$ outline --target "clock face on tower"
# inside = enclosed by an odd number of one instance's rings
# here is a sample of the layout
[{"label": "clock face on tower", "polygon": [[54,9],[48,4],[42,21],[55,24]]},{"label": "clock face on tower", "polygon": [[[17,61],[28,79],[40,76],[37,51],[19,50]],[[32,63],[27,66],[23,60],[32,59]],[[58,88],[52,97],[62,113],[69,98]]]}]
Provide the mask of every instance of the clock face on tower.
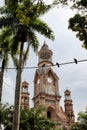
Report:
[{"label": "clock face on tower", "polygon": [[52,82],[52,78],[51,77],[47,77],[49,78],[47,79],[50,84]]},{"label": "clock face on tower", "polygon": [[40,79],[38,79],[37,82],[38,85],[40,83]]}]

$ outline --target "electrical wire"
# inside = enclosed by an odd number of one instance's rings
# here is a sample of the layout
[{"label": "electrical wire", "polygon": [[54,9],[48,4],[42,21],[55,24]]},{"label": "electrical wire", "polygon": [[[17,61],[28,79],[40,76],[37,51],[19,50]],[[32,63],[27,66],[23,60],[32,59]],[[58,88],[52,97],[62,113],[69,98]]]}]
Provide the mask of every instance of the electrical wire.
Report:
[{"label": "electrical wire", "polygon": [[[76,57],[73,61],[61,63],[56,62],[56,64],[50,65],[47,67],[55,66],[59,67],[63,65],[72,64],[74,63],[77,64],[80,62],[86,62],[87,60],[87,59],[79,60],[77,60]],[[20,69],[35,69],[40,67],[36,66],[38,67],[35,66],[27,66],[29,67],[24,67]],[[4,69],[16,69],[16,70],[21,68],[16,67],[18,68],[14,67],[9,67]],[[47,66],[43,66],[41,67],[45,67]],[[0,68],[1,70],[1,66]]]},{"label": "electrical wire", "polygon": [[4,81],[3,83],[6,85],[7,85],[7,87],[11,88],[13,90],[15,89]]}]

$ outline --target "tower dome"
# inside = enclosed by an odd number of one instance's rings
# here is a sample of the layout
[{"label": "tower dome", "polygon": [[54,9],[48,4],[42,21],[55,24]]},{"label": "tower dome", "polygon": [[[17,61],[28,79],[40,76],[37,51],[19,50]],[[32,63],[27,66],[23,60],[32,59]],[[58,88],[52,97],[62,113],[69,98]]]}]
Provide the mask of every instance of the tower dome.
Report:
[{"label": "tower dome", "polygon": [[64,93],[66,95],[70,95],[71,94],[70,90],[66,89]]},{"label": "tower dome", "polygon": [[52,60],[52,53],[53,55],[52,51],[51,51],[46,43],[45,41],[41,48],[39,52],[38,51],[39,61],[38,66],[40,67],[44,65],[53,65]]},{"label": "tower dome", "polygon": [[67,89],[66,89],[64,93],[65,95],[65,100],[71,100],[71,91]]}]

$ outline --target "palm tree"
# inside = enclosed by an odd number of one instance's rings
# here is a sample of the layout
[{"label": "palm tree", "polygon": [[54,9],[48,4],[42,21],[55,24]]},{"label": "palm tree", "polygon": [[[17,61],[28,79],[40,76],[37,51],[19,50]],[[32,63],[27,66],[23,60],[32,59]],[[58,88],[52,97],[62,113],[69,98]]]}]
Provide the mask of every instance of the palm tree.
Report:
[{"label": "palm tree", "polygon": [[11,130],[12,129],[12,125],[13,111],[13,106],[9,106],[8,104],[0,104],[0,127],[2,125],[4,128],[4,130],[9,130],[7,129]]},{"label": "palm tree", "polygon": [[54,130],[55,128],[56,123],[50,120],[45,117],[44,117],[43,113],[45,110],[46,109],[42,106],[41,106],[37,109],[31,108],[30,110],[26,109],[28,110],[22,108],[21,110],[21,114],[20,127],[21,130]]},{"label": "palm tree", "polygon": [[[13,60],[15,65],[16,65],[17,62],[16,55],[17,54],[13,55],[13,51],[12,53],[11,48],[12,44],[10,34],[11,36],[11,30],[7,28],[6,28],[1,31],[0,40],[0,58],[1,62],[2,66],[1,64],[0,78],[0,102],[1,104],[2,94],[2,89],[3,83],[4,73],[5,69],[8,65],[9,60],[9,56],[11,56]],[[14,53],[16,53],[15,50]]]},{"label": "palm tree", "polygon": [[[35,1],[29,0],[31,1],[25,0],[19,1],[19,2],[16,0],[17,1],[12,0],[12,1],[7,0],[6,3],[6,8],[0,10],[3,12],[7,14],[8,15],[2,16],[2,18],[0,20],[0,27],[4,26],[12,27],[13,31],[13,33],[17,39],[17,43],[20,43],[20,52],[18,65],[17,69],[16,82],[15,98],[14,109],[13,129],[14,130],[19,130],[20,114],[20,90],[21,80],[21,76],[25,61],[29,51],[29,47],[32,46],[34,49],[34,51],[37,51],[39,43],[37,37],[35,33],[36,31],[41,34],[53,40],[54,38],[52,30],[50,29],[46,23],[42,21],[39,17],[47,12],[51,7],[51,5],[47,5],[45,4],[41,1]],[[24,43],[27,42],[27,47],[26,52],[24,57],[23,55]],[[15,6],[15,10],[14,8]]]},{"label": "palm tree", "polygon": [[[38,130],[54,130],[56,123],[44,117],[42,113],[44,112],[45,108],[42,106],[41,106],[37,109],[32,108],[29,110],[28,108],[27,110],[21,107],[20,112],[20,130],[33,130],[31,129]],[[12,130],[12,126],[13,110],[13,106],[9,106],[8,104],[0,104],[0,124],[2,124],[4,128],[4,130]]]}]

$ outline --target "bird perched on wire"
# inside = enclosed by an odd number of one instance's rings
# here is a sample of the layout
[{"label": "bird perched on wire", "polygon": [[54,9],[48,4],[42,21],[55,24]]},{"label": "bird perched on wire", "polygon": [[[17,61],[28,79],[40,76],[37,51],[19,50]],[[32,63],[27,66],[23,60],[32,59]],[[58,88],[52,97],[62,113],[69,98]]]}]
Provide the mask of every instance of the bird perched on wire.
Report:
[{"label": "bird perched on wire", "polygon": [[78,62],[77,59],[74,59],[74,61],[77,65]]}]

